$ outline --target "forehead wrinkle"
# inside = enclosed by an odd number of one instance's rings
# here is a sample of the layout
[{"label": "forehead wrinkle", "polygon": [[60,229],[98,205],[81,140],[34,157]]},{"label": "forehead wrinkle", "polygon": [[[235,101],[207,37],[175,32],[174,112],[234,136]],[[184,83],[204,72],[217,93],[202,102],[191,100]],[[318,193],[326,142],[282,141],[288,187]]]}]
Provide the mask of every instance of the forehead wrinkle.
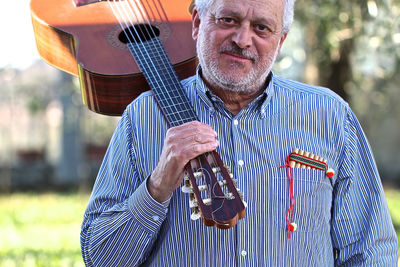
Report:
[{"label": "forehead wrinkle", "polygon": [[265,16],[260,16],[254,15],[255,11],[249,10],[248,9],[246,13],[236,9],[222,6],[224,7],[218,8],[217,8],[214,14],[214,15],[221,16],[228,16],[232,17],[237,18],[241,21],[247,18],[247,17],[251,18],[251,23],[255,24],[259,24],[266,25],[275,29],[277,28],[277,23],[274,18],[267,17],[264,15]]}]

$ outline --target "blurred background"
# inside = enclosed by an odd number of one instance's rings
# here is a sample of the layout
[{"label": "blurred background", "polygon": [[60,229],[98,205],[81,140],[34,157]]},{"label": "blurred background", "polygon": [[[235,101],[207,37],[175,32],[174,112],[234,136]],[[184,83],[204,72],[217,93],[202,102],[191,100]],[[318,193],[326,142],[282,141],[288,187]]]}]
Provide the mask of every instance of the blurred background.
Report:
[{"label": "blurred background", "polygon": [[[90,111],[83,105],[78,79],[62,72],[41,60],[36,50],[28,0],[9,1],[0,11],[2,39],[0,43],[0,266],[83,266],[80,253],[79,239],[80,225],[93,183],[114,128],[119,118],[101,115]],[[283,47],[281,55],[273,69],[277,75],[331,88],[349,102],[360,121],[372,147],[379,169],[396,231],[400,232],[400,93],[400,0],[326,0],[322,1],[296,0],[295,21]]]}]

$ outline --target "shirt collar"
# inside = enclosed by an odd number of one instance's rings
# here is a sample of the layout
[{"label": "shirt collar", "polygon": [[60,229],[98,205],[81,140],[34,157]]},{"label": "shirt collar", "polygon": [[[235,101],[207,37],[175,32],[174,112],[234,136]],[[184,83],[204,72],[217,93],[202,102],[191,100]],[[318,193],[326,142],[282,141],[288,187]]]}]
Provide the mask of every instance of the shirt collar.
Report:
[{"label": "shirt collar", "polygon": [[[207,106],[211,106],[215,103],[223,103],[221,99],[217,96],[213,94],[205,84],[201,74],[202,70],[200,65],[198,65],[196,72],[197,93],[203,101]],[[261,114],[265,114],[266,108],[273,94],[274,82],[275,76],[271,70],[269,77],[268,75],[269,82],[266,88],[262,94],[252,101],[249,105],[249,107],[254,107],[256,110],[259,106],[259,111]]]}]

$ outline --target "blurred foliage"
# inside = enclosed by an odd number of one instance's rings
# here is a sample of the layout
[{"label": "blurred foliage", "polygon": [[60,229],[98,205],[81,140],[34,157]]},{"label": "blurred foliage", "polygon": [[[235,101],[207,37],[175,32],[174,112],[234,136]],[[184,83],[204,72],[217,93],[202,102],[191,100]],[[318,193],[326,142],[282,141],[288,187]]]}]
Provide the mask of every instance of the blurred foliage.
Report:
[{"label": "blurred foliage", "polygon": [[15,105],[25,106],[32,115],[34,115],[45,110],[47,106],[58,94],[58,90],[53,89],[60,87],[58,71],[54,70],[43,71],[42,66],[33,66],[27,71],[23,71],[9,68],[1,69],[0,72],[0,77],[2,98],[0,98],[0,104],[12,103]]},{"label": "blurred foliage", "polygon": [[319,84],[329,87],[347,99],[350,93],[357,94],[357,89],[364,90],[372,86],[376,89],[383,88],[375,86],[382,83],[382,79],[389,82],[399,70],[400,56],[400,27],[398,18],[400,17],[400,0],[360,0],[356,1],[336,0],[315,1],[307,0],[297,0],[295,17],[304,27],[305,44],[308,63],[315,66],[316,73],[312,74],[317,76]]},{"label": "blurred foliage", "polygon": [[85,115],[82,119],[81,122],[83,134],[84,142],[87,144],[98,146],[104,146],[108,144],[115,128],[119,120],[119,117],[114,117],[110,116],[100,115],[88,110],[83,111]]},{"label": "blurred foliage", "polygon": [[80,226],[88,199],[88,194],[58,194],[54,193],[40,194],[23,194],[0,195],[0,267],[27,266],[84,266],[81,257],[79,240]]}]

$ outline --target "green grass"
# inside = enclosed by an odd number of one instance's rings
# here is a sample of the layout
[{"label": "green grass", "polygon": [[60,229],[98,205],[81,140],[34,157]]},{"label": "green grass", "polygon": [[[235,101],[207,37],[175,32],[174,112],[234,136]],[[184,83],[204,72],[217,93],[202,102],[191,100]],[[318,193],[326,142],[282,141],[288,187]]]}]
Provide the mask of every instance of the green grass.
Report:
[{"label": "green grass", "polygon": [[0,196],[0,267],[25,266],[84,266],[81,255],[79,239],[80,227],[84,210],[88,200],[88,194],[64,194],[48,193],[46,194],[13,194]]},{"label": "green grass", "polygon": [[[89,195],[76,193],[66,194],[49,193],[43,194],[28,194],[19,193],[15,194],[0,195],[0,267],[31,267],[35,266],[42,267],[52,266],[69,267],[73,267],[84,266],[80,251],[79,234],[83,213],[87,203]],[[398,237],[400,237],[400,190],[386,188],[385,191],[389,208]]]},{"label": "green grass", "polygon": [[385,194],[387,201],[393,224],[397,234],[398,240],[400,240],[400,189],[395,189],[387,188],[389,189],[385,189]]}]

